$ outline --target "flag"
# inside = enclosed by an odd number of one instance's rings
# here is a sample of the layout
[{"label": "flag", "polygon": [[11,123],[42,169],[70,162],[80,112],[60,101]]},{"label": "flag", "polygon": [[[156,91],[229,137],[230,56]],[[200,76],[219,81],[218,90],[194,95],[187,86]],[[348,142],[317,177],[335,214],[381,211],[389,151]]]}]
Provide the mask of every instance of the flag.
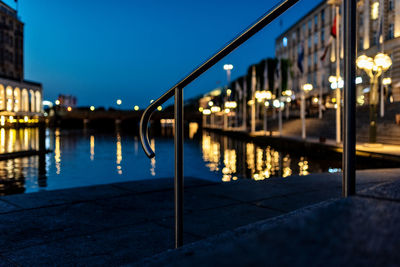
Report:
[{"label": "flag", "polygon": [[321,57],[320,58],[321,61],[324,61],[325,58],[330,47],[331,47],[334,38],[335,39],[337,35],[336,19],[337,21],[337,19],[335,15],[332,26],[331,27],[331,32],[330,37],[327,44],[324,49],[324,51]]},{"label": "flag", "polygon": [[333,22],[333,24],[331,28],[331,36],[334,38],[336,38],[337,32],[336,21],[337,23],[337,18],[335,15]]},{"label": "flag", "polygon": [[299,52],[298,56],[297,65],[301,73],[303,73],[303,67],[304,51],[304,45],[303,41],[300,45],[300,48],[298,52]]},{"label": "flag", "polygon": [[268,84],[268,66],[267,61],[265,61],[264,74],[264,84],[263,88],[264,90],[268,90],[269,85]]}]

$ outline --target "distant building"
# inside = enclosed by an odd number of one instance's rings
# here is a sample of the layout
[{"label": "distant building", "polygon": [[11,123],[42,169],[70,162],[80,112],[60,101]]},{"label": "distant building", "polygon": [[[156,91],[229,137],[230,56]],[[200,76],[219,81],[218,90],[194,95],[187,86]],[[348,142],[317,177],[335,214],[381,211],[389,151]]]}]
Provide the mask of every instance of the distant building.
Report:
[{"label": "distant building", "polygon": [[57,100],[58,100],[57,104],[62,107],[68,108],[69,107],[73,108],[76,107],[77,103],[77,98],[74,96],[70,95],[66,95],[60,94]]},{"label": "distant building", "polygon": [[28,81],[24,79],[23,36],[23,29],[24,25],[17,16],[17,12],[0,0],[0,126],[11,124],[15,122],[36,122],[38,118],[43,115],[42,100],[42,85],[39,83]]},{"label": "distant building", "polygon": [[[335,54],[335,41],[334,39],[323,61],[321,58],[324,54],[326,48],[331,37],[331,31],[333,24],[335,15],[333,6],[328,5],[327,1],[323,1],[277,38],[275,46],[276,50],[276,57],[289,59],[291,63],[292,85],[292,90],[299,91],[302,85],[306,83],[312,83],[314,88],[314,93],[317,93],[319,88],[322,88],[323,92],[329,95],[332,91],[331,84],[328,80],[330,75],[335,76],[336,71]],[[391,77],[392,81],[391,88],[391,99],[395,101],[400,101],[400,0],[364,0],[358,2],[357,19],[358,23],[357,30],[357,35],[358,55],[365,54],[372,57],[382,50],[382,45],[378,46],[378,39],[381,34],[382,37],[383,51],[391,57],[393,65],[382,77]],[[357,93],[359,96],[368,91],[369,83],[369,79],[363,71],[357,69],[357,75],[363,78],[357,80]],[[343,77],[343,46],[340,47],[341,67],[341,77]],[[381,21],[380,10],[379,4],[383,5],[383,11],[384,15]],[[340,23],[339,29],[339,33],[342,37],[343,32],[342,23]],[[298,65],[302,65],[303,74],[300,69]]]}]

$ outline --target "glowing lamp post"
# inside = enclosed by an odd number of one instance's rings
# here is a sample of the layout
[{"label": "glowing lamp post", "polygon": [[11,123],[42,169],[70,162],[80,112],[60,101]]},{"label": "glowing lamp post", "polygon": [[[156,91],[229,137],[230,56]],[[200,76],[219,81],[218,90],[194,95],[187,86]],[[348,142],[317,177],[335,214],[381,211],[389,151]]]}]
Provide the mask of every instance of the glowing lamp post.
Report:
[{"label": "glowing lamp post", "polygon": [[370,86],[371,88],[369,94],[370,117],[369,134],[369,143],[375,143],[376,141],[377,130],[376,126],[377,116],[378,94],[378,79],[384,71],[388,70],[392,64],[392,62],[389,56],[382,53],[378,53],[374,59],[365,55],[359,56],[356,61],[357,67],[365,71],[370,79]]},{"label": "glowing lamp post", "polygon": [[[227,74],[227,82],[228,86],[229,86],[231,79],[231,70],[233,69],[233,65],[231,64],[225,64],[224,66],[223,64],[223,68],[226,72]],[[224,112],[224,129],[226,129],[228,125],[228,121],[227,114],[230,112]],[[225,101],[227,101],[231,93],[231,91],[227,86],[226,92]]]},{"label": "glowing lamp post", "polygon": [[[229,112],[231,111],[237,107],[237,102],[233,101],[229,101],[225,102],[225,113],[227,114],[231,113]],[[228,122],[227,120],[228,127],[228,129],[230,125],[229,122],[229,117],[227,118]]]},{"label": "glowing lamp post", "polygon": [[228,84],[230,83],[231,73],[232,68],[233,70],[233,65],[231,64],[225,64],[223,67],[224,71],[225,69],[227,73],[227,80]]},{"label": "glowing lamp post", "polygon": [[264,90],[262,91],[256,91],[255,93],[255,97],[259,103],[263,102],[264,100],[263,116],[264,114],[263,118],[264,126],[263,124],[264,134],[268,133],[267,132],[267,109],[269,105],[269,103],[268,101],[272,99],[272,93],[269,91]]},{"label": "glowing lamp post", "polygon": [[306,137],[306,132],[305,115],[305,96],[308,92],[312,90],[313,88],[312,84],[311,84],[308,83],[303,85],[303,90],[301,94],[301,111],[302,129],[302,139],[305,139]]}]

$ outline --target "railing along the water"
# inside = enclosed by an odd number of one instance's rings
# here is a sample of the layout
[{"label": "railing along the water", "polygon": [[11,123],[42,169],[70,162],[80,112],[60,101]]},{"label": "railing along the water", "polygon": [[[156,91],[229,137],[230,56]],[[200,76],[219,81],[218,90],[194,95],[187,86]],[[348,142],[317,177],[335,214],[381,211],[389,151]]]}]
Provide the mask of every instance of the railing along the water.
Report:
[{"label": "railing along the water", "polygon": [[[183,245],[183,142],[184,138],[183,131],[183,89],[202,74],[269,24],[300,0],[287,0],[281,2],[266,13],[254,23],[193,71],[147,107],[142,116],[140,123],[140,137],[143,150],[150,159],[156,155],[151,147],[148,136],[148,124],[152,113],[161,105],[173,96],[175,96],[174,106],[175,132],[174,140],[175,144],[175,167],[174,190],[175,216],[175,247],[177,248]],[[344,185],[347,185],[346,195],[355,191],[347,186],[354,186],[354,182],[348,182],[348,180],[355,180],[355,170],[353,157],[355,159],[355,116],[355,94],[346,92],[346,96],[349,97],[345,103],[345,126],[344,131],[346,134],[344,149],[345,149],[343,166],[347,168],[344,171]],[[355,28],[355,0],[347,0],[345,7],[345,37],[351,37],[350,41],[346,40],[346,56],[350,55],[350,60],[346,59],[345,67],[347,91],[355,92],[355,51],[354,31],[350,30]],[[345,131],[349,128],[349,132]]]}]

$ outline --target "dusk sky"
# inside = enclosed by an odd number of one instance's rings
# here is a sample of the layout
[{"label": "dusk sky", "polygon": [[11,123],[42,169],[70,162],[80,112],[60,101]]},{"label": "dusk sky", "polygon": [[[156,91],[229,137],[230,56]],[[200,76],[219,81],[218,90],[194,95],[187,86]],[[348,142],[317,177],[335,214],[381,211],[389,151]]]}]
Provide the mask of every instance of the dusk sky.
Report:
[{"label": "dusk sky", "polygon": [[[232,0],[228,1],[216,0],[191,1],[175,0],[168,1],[154,0],[150,1],[124,0],[115,1],[41,0],[30,1],[19,0],[19,14],[25,25],[25,78],[43,83],[45,99],[54,101],[60,93],[76,95],[79,106],[115,106],[116,99],[122,98],[122,108],[129,109],[138,104],[142,109],[147,106],[150,100],[158,97],[202,62],[279,1],[241,0]],[[184,93],[186,99],[201,94],[226,83],[226,75],[221,66],[226,63],[233,63],[232,79],[239,77],[245,73],[249,65],[274,54],[275,38],[321,1],[302,0],[278,20],[269,26],[240,48],[234,52],[187,88]],[[14,0],[9,0],[6,3],[15,8]]]}]

